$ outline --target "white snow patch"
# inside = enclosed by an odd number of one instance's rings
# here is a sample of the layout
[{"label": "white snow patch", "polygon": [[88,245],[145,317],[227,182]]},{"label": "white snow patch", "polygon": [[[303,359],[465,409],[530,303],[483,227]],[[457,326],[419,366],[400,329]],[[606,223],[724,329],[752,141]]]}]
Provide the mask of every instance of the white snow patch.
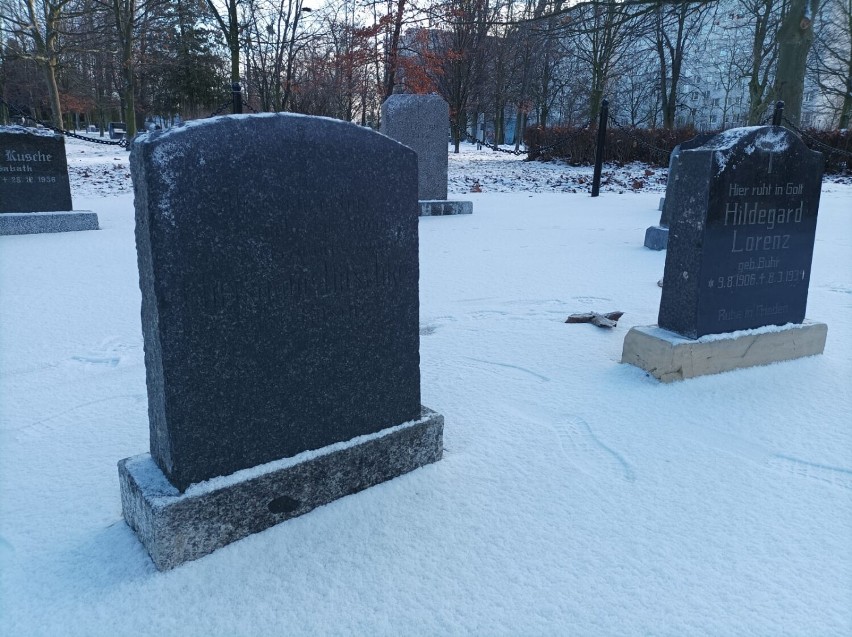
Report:
[{"label": "white snow patch", "polygon": [[[133,208],[124,150],[68,140],[75,208],[96,211],[101,231],[0,237],[0,635],[44,636],[180,635],[184,637],[287,634],[436,635],[578,634],[847,635],[852,624],[852,429],[847,421],[852,410],[852,262],[851,185],[831,182],[822,189],[807,316],[830,324],[824,355],[664,385],[619,362],[627,330],[656,322],[665,254],[642,247],[645,229],[659,220],[657,192],[618,194],[636,174],[632,167],[607,167],[611,182],[593,200],[582,183],[572,182],[578,193],[561,192],[566,180],[592,174],[558,163],[529,162],[467,145],[450,162],[450,183],[474,203],[474,215],[419,219],[421,402],[445,416],[445,459],[242,540],[168,573],[158,573],[122,517],[116,461],[148,451],[149,435]],[[569,313],[625,311],[615,330],[563,323]],[[484,193],[469,193],[469,180],[479,180]]]}]

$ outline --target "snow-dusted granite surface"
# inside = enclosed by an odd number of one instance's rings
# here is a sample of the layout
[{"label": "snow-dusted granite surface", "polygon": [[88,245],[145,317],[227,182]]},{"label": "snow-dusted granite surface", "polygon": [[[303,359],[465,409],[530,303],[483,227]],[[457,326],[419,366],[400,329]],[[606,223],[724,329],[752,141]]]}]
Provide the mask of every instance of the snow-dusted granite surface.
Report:
[{"label": "snow-dusted granite surface", "polygon": [[123,516],[138,535],[159,570],[167,570],[209,554],[226,545],[345,496],[353,494],[439,460],[443,452],[443,417],[425,408],[418,420],[294,456],[195,484],[182,495],[168,480],[148,453],[119,462],[119,471]]},{"label": "snow-dusted granite surface", "polygon": [[[328,635],[847,635],[852,624],[852,430],[847,422],[852,411],[852,225],[850,184],[823,182],[807,315],[830,324],[824,355],[666,384],[620,361],[624,336],[631,327],[656,323],[665,255],[641,247],[644,229],[656,222],[664,169],[645,179],[642,166],[605,166],[601,197],[588,197],[591,169],[531,161],[465,144],[450,160],[450,192],[474,200],[476,214],[419,219],[421,369],[424,403],[446,416],[443,460],[256,534],[167,573],[159,573],[122,517],[115,462],[148,448],[148,423],[133,215],[125,150],[67,141],[75,205],[98,213],[101,231],[0,238],[0,634],[35,637]],[[614,330],[563,323],[572,312],[625,311]],[[646,183],[641,190],[630,189],[634,177]],[[484,192],[469,193],[474,179]]]}]

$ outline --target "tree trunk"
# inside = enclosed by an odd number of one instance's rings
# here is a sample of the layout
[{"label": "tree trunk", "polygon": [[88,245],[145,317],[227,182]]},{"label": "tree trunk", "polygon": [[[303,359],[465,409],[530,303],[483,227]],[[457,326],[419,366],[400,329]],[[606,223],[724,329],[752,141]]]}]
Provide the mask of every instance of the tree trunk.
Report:
[{"label": "tree trunk", "polygon": [[385,78],[383,90],[385,100],[390,97],[393,93],[395,85],[395,78],[398,65],[398,51],[404,12],[405,8],[405,0],[398,0],[394,19],[393,28],[388,49],[385,53],[386,58],[385,71]]},{"label": "tree trunk", "polygon": [[812,25],[813,17],[817,12],[819,0],[791,0],[787,14],[783,18],[778,37],[779,45],[779,56],[775,84],[775,98],[784,101],[784,116],[795,126],[800,126],[806,65],[809,50],[814,39]]},{"label": "tree trunk", "polygon": [[62,129],[62,113],[58,85],[56,79],[56,74],[55,70],[56,64],[56,60],[51,60],[48,64],[44,65],[45,78],[47,87],[52,114],[51,122],[54,127]]},{"label": "tree trunk", "polygon": [[852,121],[852,56],[850,56],[850,63],[846,80],[846,90],[839,121],[839,129],[848,129],[851,121]]}]

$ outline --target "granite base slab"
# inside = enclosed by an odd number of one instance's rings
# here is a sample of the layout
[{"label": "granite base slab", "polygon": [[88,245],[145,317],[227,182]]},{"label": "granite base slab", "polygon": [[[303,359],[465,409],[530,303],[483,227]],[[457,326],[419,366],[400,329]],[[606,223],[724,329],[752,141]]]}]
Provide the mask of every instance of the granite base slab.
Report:
[{"label": "granite base slab", "polygon": [[721,335],[709,335],[696,340],[691,340],[657,326],[638,326],[631,329],[625,337],[621,362],[631,364],[643,369],[662,382],[669,382],[815,355],[823,353],[827,334],[827,324],[807,321],[803,324],[778,327],[767,327]]},{"label": "granite base slab", "polygon": [[472,214],[472,201],[428,200],[419,200],[419,216],[442,216],[453,215]]},{"label": "granite base slab", "polygon": [[147,550],[158,570],[168,570],[188,561],[197,559],[233,542],[345,496],[355,493],[441,459],[443,451],[443,416],[423,407],[420,419],[348,441],[192,485],[182,494],[172,485],[147,453],[118,462],[123,516]]},{"label": "granite base slab", "polygon": [[59,212],[0,213],[0,235],[13,235],[95,230],[99,229],[97,213],[88,211],[63,211]]},{"label": "granite base slab", "polygon": [[644,244],[645,247],[654,250],[666,250],[668,241],[669,228],[664,226],[651,226],[646,229]]}]

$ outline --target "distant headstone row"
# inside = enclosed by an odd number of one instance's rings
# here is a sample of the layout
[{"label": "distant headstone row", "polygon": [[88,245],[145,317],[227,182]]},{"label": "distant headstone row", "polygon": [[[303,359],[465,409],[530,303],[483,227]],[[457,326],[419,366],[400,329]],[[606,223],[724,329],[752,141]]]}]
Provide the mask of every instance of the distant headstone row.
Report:
[{"label": "distant headstone row", "polygon": [[52,132],[16,126],[0,127],[0,235],[9,235],[98,229],[98,220],[94,213],[81,211],[73,212],[64,140],[62,136]]}]

